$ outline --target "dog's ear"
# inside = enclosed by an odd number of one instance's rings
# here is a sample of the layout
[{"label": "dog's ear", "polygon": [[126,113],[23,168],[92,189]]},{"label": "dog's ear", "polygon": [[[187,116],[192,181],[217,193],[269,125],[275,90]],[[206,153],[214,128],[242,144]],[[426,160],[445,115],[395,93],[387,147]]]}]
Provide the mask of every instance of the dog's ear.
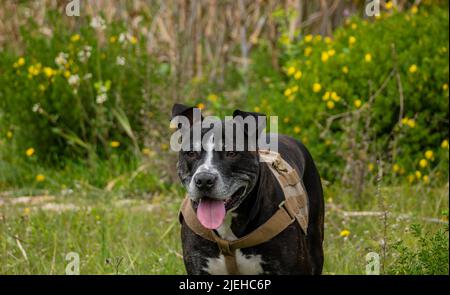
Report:
[{"label": "dog's ear", "polygon": [[195,108],[192,106],[188,106],[181,104],[177,104],[177,103],[173,105],[172,110],[172,115],[171,119],[172,119],[178,116],[183,116],[187,118],[192,126],[194,122],[194,121],[198,119],[194,116],[194,112],[198,111],[200,114],[200,120],[203,120],[203,117],[201,116],[201,112],[199,109]]},{"label": "dog's ear", "polygon": [[236,116],[241,116],[244,120],[249,117],[253,117],[256,123],[256,130],[252,131],[249,132],[247,124],[244,125],[244,132],[249,136],[253,135],[255,132],[258,139],[259,137],[266,126],[266,115],[261,113],[255,112],[250,112],[242,111],[238,109],[236,109],[233,113],[233,118],[238,117]]}]

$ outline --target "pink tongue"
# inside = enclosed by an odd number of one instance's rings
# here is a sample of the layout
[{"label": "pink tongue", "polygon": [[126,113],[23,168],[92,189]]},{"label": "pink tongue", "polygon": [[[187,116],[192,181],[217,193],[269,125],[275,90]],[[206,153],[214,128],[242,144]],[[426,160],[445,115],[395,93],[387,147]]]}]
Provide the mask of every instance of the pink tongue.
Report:
[{"label": "pink tongue", "polygon": [[205,227],[209,229],[216,229],[222,225],[225,215],[225,206],[223,201],[210,199],[211,198],[202,198],[197,209],[197,216],[201,224]]}]

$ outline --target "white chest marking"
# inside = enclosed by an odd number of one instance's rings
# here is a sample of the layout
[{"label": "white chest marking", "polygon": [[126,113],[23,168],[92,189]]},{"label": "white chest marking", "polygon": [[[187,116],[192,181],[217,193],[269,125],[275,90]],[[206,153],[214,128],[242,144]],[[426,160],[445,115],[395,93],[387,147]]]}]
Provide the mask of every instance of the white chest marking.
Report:
[{"label": "white chest marking", "polygon": [[[238,249],[236,252],[236,261],[238,268],[240,274],[245,275],[254,275],[263,274],[263,270],[262,266],[263,262],[261,255],[245,255]],[[227,275],[228,273],[226,267],[224,255],[220,254],[218,258],[207,258],[207,266],[204,270],[212,275]],[[237,239],[237,238],[232,231],[230,226],[231,224],[231,220],[235,213],[230,212],[226,215],[224,223],[217,230],[220,237],[231,241]]]}]

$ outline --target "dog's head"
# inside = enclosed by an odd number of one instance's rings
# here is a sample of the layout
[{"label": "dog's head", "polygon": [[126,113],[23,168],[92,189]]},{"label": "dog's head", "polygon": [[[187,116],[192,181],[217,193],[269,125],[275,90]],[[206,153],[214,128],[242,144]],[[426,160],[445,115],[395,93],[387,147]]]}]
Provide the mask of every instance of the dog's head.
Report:
[{"label": "dog's head", "polygon": [[[179,116],[185,117],[189,122],[191,127],[188,131],[191,136],[190,149],[179,151],[179,157],[177,166],[180,179],[185,188],[197,211],[197,216],[204,226],[211,228],[217,228],[222,223],[225,212],[237,208],[252,190],[257,182],[259,171],[259,158],[257,150],[249,143],[249,139],[257,138],[261,134],[260,126],[256,125],[256,130],[250,132],[245,124],[236,124],[234,128],[236,132],[243,131],[244,148],[236,149],[237,140],[233,140],[233,148],[225,147],[227,141],[225,135],[230,136],[223,127],[220,135],[211,131],[211,127],[201,128],[201,148],[193,148],[196,144],[193,129],[195,128],[194,108],[177,104],[172,109],[172,118]],[[264,114],[245,112],[237,110],[233,113],[233,117],[239,117],[244,119],[250,116],[256,120]],[[224,127],[226,122],[220,121]],[[200,121],[205,120],[200,117]],[[234,132],[231,136],[235,136]]]}]

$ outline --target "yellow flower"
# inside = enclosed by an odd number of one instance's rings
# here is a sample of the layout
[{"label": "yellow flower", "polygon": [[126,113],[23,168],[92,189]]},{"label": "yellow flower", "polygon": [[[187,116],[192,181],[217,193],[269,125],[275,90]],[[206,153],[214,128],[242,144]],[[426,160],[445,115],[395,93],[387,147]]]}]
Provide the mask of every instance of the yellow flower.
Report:
[{"label": "yellow flower", "polygon": [[14,65],[14,68],[17,68],[23,66],[25,63],[25,59],[22,57],[21,57],[14,63],[13,67]]},{"label": "yellow flower", "polygon": [[392,171],[395,173],[399,172],[400,168],[401,167],[397,164],[394,164],[392,167]]},{"label": "yellow flower", "polygon": [[205,108],[205,104],[203,103],[198,103],[197,106],[198,109],[203,110]]},{"label": "yellow flower", "polygon": [[433,158],[434,156],[434,154],[432,150],[427,150],[424,154],[426,159],[430,159],[429,160]]},{"label": "yellow flower", "polygon": [[345,229],[346,230],[342,230],[340,233],[340,236],[345,238],[349,236],[350,235],[350,231]]},{"label": "yellow flower", "polygon": [[330,44],[332,41],[332,39],[331,38],[327,36],[327,37],[324,38],[324,40],[326,44]]},{"label": "yellow flower", "polygon": [[411,8],[411,13],[413,14],[417,14],[418,10],[418,9],[417,5],[413,5]]},{"label": "yellow flower", "polygon": [[322,98],[324,101],[328,101],[330,97],[330,92],[328,91],[326,91]]},{"label": "yellow flower", "polygon": [[110,145],[112,148],[116,148],[120,146],[120,142],[118,141],[112,141],[111,140]]},{"label": "yellow flower", "polygon": [[260,112],[260,107],[256,106],[254,108],[254,112]]},{"label": "yellow flower", "polygon": [[428,175],[424,175],[422,179],[425,184],[429,184],[430,180],[430,177]]},{"label": "yellow flower", "polygon": [[325,145],[328,146],[332,144],[332,142],[331,141],[327,139],[325,142]]},{"label": "yellow flower", "polygon": [[365,56],[365,61],[369,63],[370,62],[372,61],[372,57],[371,54],[367,53]]},{"label": "yellow flower", "polygon": [[207,98],[212,102],[216,102],[217,101],[219,97],[215,94],[209,94]]},{"label": "yellow flower", "polygon": [[339,102],[341,98],[340,99],[340,95],[339,97],[336,92],[332,92],[331,95],[331,99],[335,101],[335,102]]},{"label": "yellow flower", "polygon": [[289,117],[285,117],[283,120],[284,123],[289,123],[290,122],[290,118]]},{"label": "yellow flower", "polygon": [[43,84],[39,84],[38,89],[42,92],[44,92],[46,89],[45,85]]},{"label": "yellow flower", "polygon": [[414,64],[409,67],[409,71],[410,73],[414,73],[417,72],[417,68],[418,69],[416,65]]},{"label": "yellow flower", "polygon": [[23,215],[29,215],[31,210],[29,209],[31,208],[27,207],[23,209]]},{"label": "yellow flower", "polygon": [[327,52],[322,52],[321,54],[321,58],[322,62],[327,62],[327,61],[329,58],[329,56]]},{"label": "yellow flower", "polygon": [[295,87],[294,85],[291,89],[293,93],[297,92],[299,90],[299,86],[297,84]]},{"label": "yellow flower", "polygon": [[302,75],[302,72],[299,70],[295,73],[294,78],[297,80],[301,79]]},{"label": "yellow flower", "polygon": [[311,34],[309,34],[304,37],[304,41],[307,42],[307,43],[312,41],[313,37]]},{"label": "yellow flower", "polygon": [[415,120],[413,119],[408,119],[407,123],[410,128],[415,128],[416,124]]},{"label": "yellow flower", "polygon": [[70,42],[75,42],[79,41],[81,37],[80,36],[79,34],[76,34],[72,35],[70,39],[72,41]]},{"label": "yellow flower", "polygon": [[68,70],[67,69],[64,73],[64,77],[68,79],[69,77],[70,79],[71,74],[72,73]]},{"label": "yellow flower", "polygon": [[330,49],[329,51],[328,49],[328,54],[330,57],[334,56],[336,52],[335,49]]},{"label": "yellow flower", "polygon": [[347,66],[343,66],[342,68],[342,72],[345,74],[348,74],[349,70]]},{"label": "yellow flower", "polygon": [[348,40],[349,45],[354,45],[352,44],[356,43],[356,38],[354,36],[350,36]]},{"label": "yellow flower", "polygon": [[301,128],[299,126],[295,126],[294,129],[294,133],[299,134],[301,132]]},{"label": "yellow flower", "polygon": [[414,176],[416,175],[409,174],[407,178],[409,183],[413,183],[416,177]]},{"label": "yellow flower", "polygon": [[358,99],[354,101],[354,104],[356,108],[360,108],[362,104],[362,101],[359,99]]},{"label": "yellow flower", "polygon": [[291,76],[292,75],[296,72],[296,68],[292,66],[288,68],[287,71],[287,75]]},{"label": "yellow flower", "polygon": [[393,8],[393,4],[390,0],[389,2],[386,2],[385,7],[387,10],[391,10]]},{"label": "yellow flower", "polygon": [[43,71],[45,75],[49,78],[56,74],[56,70],[55,70],[50,67],[44,67]]},{"label": "yellow flower", "polygon": [[132,44],[136,44],[138,40],[137,39],[135,36],[131,36],[130,39],[130,43]]},{"label": "yellow flower", "polygon": [[352,22],[351,27],[353,30],[357,29],[357,24],[356,23],[353,23]]},{"label": "yellow flower", "polygon": [[6,136],[9,140],[10,139],[14,136],[13,135],[12,131],[7,131]]},{"label": "yellow flower", "polygon": [[25,152],[28,157],[29,157],[33,156],[35,152],[34,148],[31,147],[27,149],[26,152]]},{"label": "yellow flower", "polygon": [[333,109],[335,107],[335,103],[332,101],[328,101],[326,105],[328,109]]},{"label": "yellow flower", "polygon": [[428,165],[428,161],[425,159],[421,159],[419,162],[419,166],[422,168],[426,168]]},{"label": "yellow flower", "polygon": [[146,156],[152,157],[156,155],[156,152],[148,148],[143,148],[142,151],[142,153]]},{"label": "yellow flower", "polygon": [[368,165],[368,169],[371,173],[374,169],[374,164],[373,163],[369,163]]},{"label": "yellow flower", "polygon": [[322,36],[320,35],[316,35],[314,38],[315,41],[321,41],[322,40]]},{"label": "yellow flower", "polygon": [[39,62],[38,64],[29,66],[28,69],[28,71],[29,75],[33,76],[37,76],[40,72],[41,68],[41,64]]},{"label": "yellow flower", "polygon": [[448,89],[448,84],[446,83],[442,85],[442,89],[445,91],[449,90]]},{"label": "yellow flower", "polygon": [[449,143],[447,139],[446,139],[442,141],[441,146],[442,148],[447,149],[449,148]]},{"label": "yellow flower", "polygon": [[309,46],[305,48],[304,51],[304,55],[306,56],[310,56],[312,52],[312,48]]},{"label": "yellow flower", "polygon": [[322,87],[320,83],[314,83],[313,86],[313,92],[317,93],[321,91]]},{"label": "yellow flower", "polygon": [[116,36],[112,36],[109,38],[109,42],[111,43],[115,43],[117,41],[117,37]]},{"label": "yellow flower", "polygon": [[422,173],[421,172],[417,170],[415,173],[415,177],[418,179],[420,179],[422,177]]},{"label": "yellow flower", "polygon": [[290,95],[287,100],[289,101],[287,102],[291,102],[294,101],[295,97],[294,95]]},{"label": "yellow flower", "polygon": [[284,91],[284,95],[288,97],[289,96],[292,94],[292,90],[289,88],[288,88]]},{"label": "yellow flower", "polygon": [[45,176],[43,174],[40,174],[36,175],[36,181],[39,182],[43,182],[45,180]]}]

